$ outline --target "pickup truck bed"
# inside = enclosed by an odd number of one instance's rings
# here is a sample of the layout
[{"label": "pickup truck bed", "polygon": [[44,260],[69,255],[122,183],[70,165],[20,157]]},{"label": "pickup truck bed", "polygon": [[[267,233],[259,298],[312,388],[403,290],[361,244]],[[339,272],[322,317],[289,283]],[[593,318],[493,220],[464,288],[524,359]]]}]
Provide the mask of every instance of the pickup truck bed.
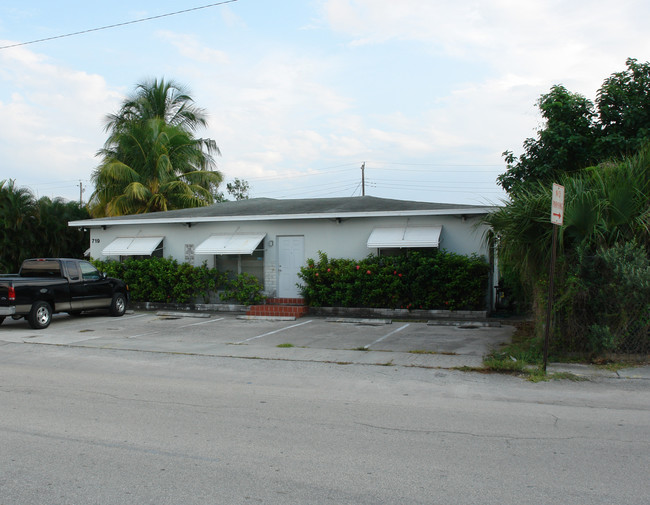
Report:
[{"label": "pickup truck bed", "polygon": [[8,316],[27,319],[32,328],[43,329],[50,325],[52,313],[65,312],[76,315],[86,310],[99,309],[108,309],[112,316],[120,316],[124,314],[128,300],[128,287],[121,280],[109,278],[102,274],[88,261],[65,258],[43,258],[25,260],[18,275],[0,275],[0,323]]}]

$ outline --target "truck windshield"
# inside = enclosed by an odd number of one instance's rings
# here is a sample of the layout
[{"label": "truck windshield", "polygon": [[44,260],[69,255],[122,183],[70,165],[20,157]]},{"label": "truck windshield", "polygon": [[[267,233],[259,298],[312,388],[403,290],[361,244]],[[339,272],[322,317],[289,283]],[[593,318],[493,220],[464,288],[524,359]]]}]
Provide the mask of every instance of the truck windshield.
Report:
[{"label": "truck windshield", "polygon": [[59,262],[52,260],[37,260],[35,261],[25,261],[22,266],[20,272],[20,277],[61,277],[61,271]]}]

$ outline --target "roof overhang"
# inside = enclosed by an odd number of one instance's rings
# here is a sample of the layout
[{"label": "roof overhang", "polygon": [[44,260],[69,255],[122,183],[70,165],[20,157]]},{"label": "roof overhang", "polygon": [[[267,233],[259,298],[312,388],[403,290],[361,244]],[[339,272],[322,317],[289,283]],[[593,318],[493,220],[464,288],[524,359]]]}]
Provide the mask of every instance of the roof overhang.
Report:
[{"label": "roof overhang", "polygon": [[257,247],[267,234],[265,233],[238,233],[234,234],[214,234],[198,245],[195,249],[195,254],[213,254],[217,255],[232,254],[252,254]]},{"label": "roof overhang", "polygon": [[339,219],[381,217],[445,216],[461,216],[484,215],[499,208],[460,207],[451,209],[403,210],[391,211],[351,212],[338,212],[291,214],[273,214],[235,215],[200,217],[178,217],[172,218],[168,217],[116,218],[100,218],[68,222],[69,226],[94,228],[105,226],[129,225],[166,224],[178,224],[222,222],[271,221],[276,220],[281,221],[315,219]]},{"label": "roof overhang", "polygon": [[119,256],[142,255],[151,255],[158,247],[164,238],[165,237],[120,237],[115,239],[107,246],[102,251],[102,255],[107,256]]},{"label": "roof overhang", "polygon": [[442,226],[422,227],[406,227],[374,228],[368,239],[367,244],[367,248],[435,248],[439,247]]}]

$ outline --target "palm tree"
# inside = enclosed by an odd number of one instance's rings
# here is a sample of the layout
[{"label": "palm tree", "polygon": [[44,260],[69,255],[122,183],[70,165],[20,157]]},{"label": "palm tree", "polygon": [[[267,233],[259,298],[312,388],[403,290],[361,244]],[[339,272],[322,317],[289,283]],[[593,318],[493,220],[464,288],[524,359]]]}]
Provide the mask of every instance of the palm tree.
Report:
[{"label": "palm tree", "polygon": [[[608,287],[602,278],[603,272],[598,271],[596,258],[606,257],[609,251],[625,250],[639,246],[648,257],[650,253],[650,144],[635,156],[616,163],[610,162],[572,174],[563,174],[557,181],[565,187],[564,223],[558,230],[558,267],[555,272],[557,306],[564,307],[558,322],[565,330],[565,336],[586,335],[596,316],[590,308],[595,302],[588,298],[595,296],[584,285],[601,293]],[[485,218],[484,222],[492,227],[499,240],[499,257],[502,265],[517,273],[523,287],[532,298],[538,321],[543,320],[547,289],[544,285],[548,278],[551,250],[552,226],[550,222],[551,200],[551,188],[549,184],[531,183],[524,186],[510,202]]]},{"label": "palm tree", "polygon": [[159,211],[208,205],[214,202],[218,187],[223,178],[221,173],[215,169],[214,155],[220,155],[219,150],[214,140],[194,137],[196,129],[207,125],[204,111],[194,106],[193,101],[184,88],[173,82],[155,80],[139,84],[134,95],[126,99],[118,113],[107,116],[106,130],[110,133],[104,147],[97,153],[103,160],[91,176],[96,188],[89,203],[91,215],[97,217]]},{"label": "palm tree", "polygon": [[47,197],[41,197],[37,203],[39,219],[38,223],[39,231],[39,245],[34,255],[46,257],[65,257],[82,258],[89,245],[89,232],[67,226],[69,221],[81,220],[89,217],[86,207],[75,201],[66,202],[63,198],[51,199]]},{"label": "palm tree", "polygon": [[0,185],[0,221],[4,224],[0,230],[0,268],[4,271],[17,271],[22,260],[33,255],[34,246],[39,240],[37,228],[38,216],[38,211],[33,194],[27,188],[16,188],[14,180],[1,180]]},{"label": "palm tree", "polygon": [[162,119],[169,125],[180,126],[185,130],[194,131],[198,128],[207,126],[207,118],[204,109],[196,107],[187,89],[183,86],[173,81],[152,80],[137,84],[135,93],[124,101],[118,113],[107,115],[105,130],[111,132],[119,131],[126,123],[157,118]]}]

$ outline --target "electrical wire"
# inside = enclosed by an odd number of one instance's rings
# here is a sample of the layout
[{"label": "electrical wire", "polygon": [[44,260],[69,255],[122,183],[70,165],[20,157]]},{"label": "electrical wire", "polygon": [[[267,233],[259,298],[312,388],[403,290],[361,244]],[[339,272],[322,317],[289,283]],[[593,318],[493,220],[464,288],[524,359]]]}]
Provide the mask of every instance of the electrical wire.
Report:
[{"label": "electrical wire", "polygon": [[79,35],[104,30],[143,22],[152,20],[176,15],[217,6],[235,2],[239,0],[225,0],[220,2],[182,10],[170,13],[158,15],[140,19],[104,26],[80,31],[56,36],[49,37],[31,41],[18,43],[0,47],[0,50],[54,40]]}]

